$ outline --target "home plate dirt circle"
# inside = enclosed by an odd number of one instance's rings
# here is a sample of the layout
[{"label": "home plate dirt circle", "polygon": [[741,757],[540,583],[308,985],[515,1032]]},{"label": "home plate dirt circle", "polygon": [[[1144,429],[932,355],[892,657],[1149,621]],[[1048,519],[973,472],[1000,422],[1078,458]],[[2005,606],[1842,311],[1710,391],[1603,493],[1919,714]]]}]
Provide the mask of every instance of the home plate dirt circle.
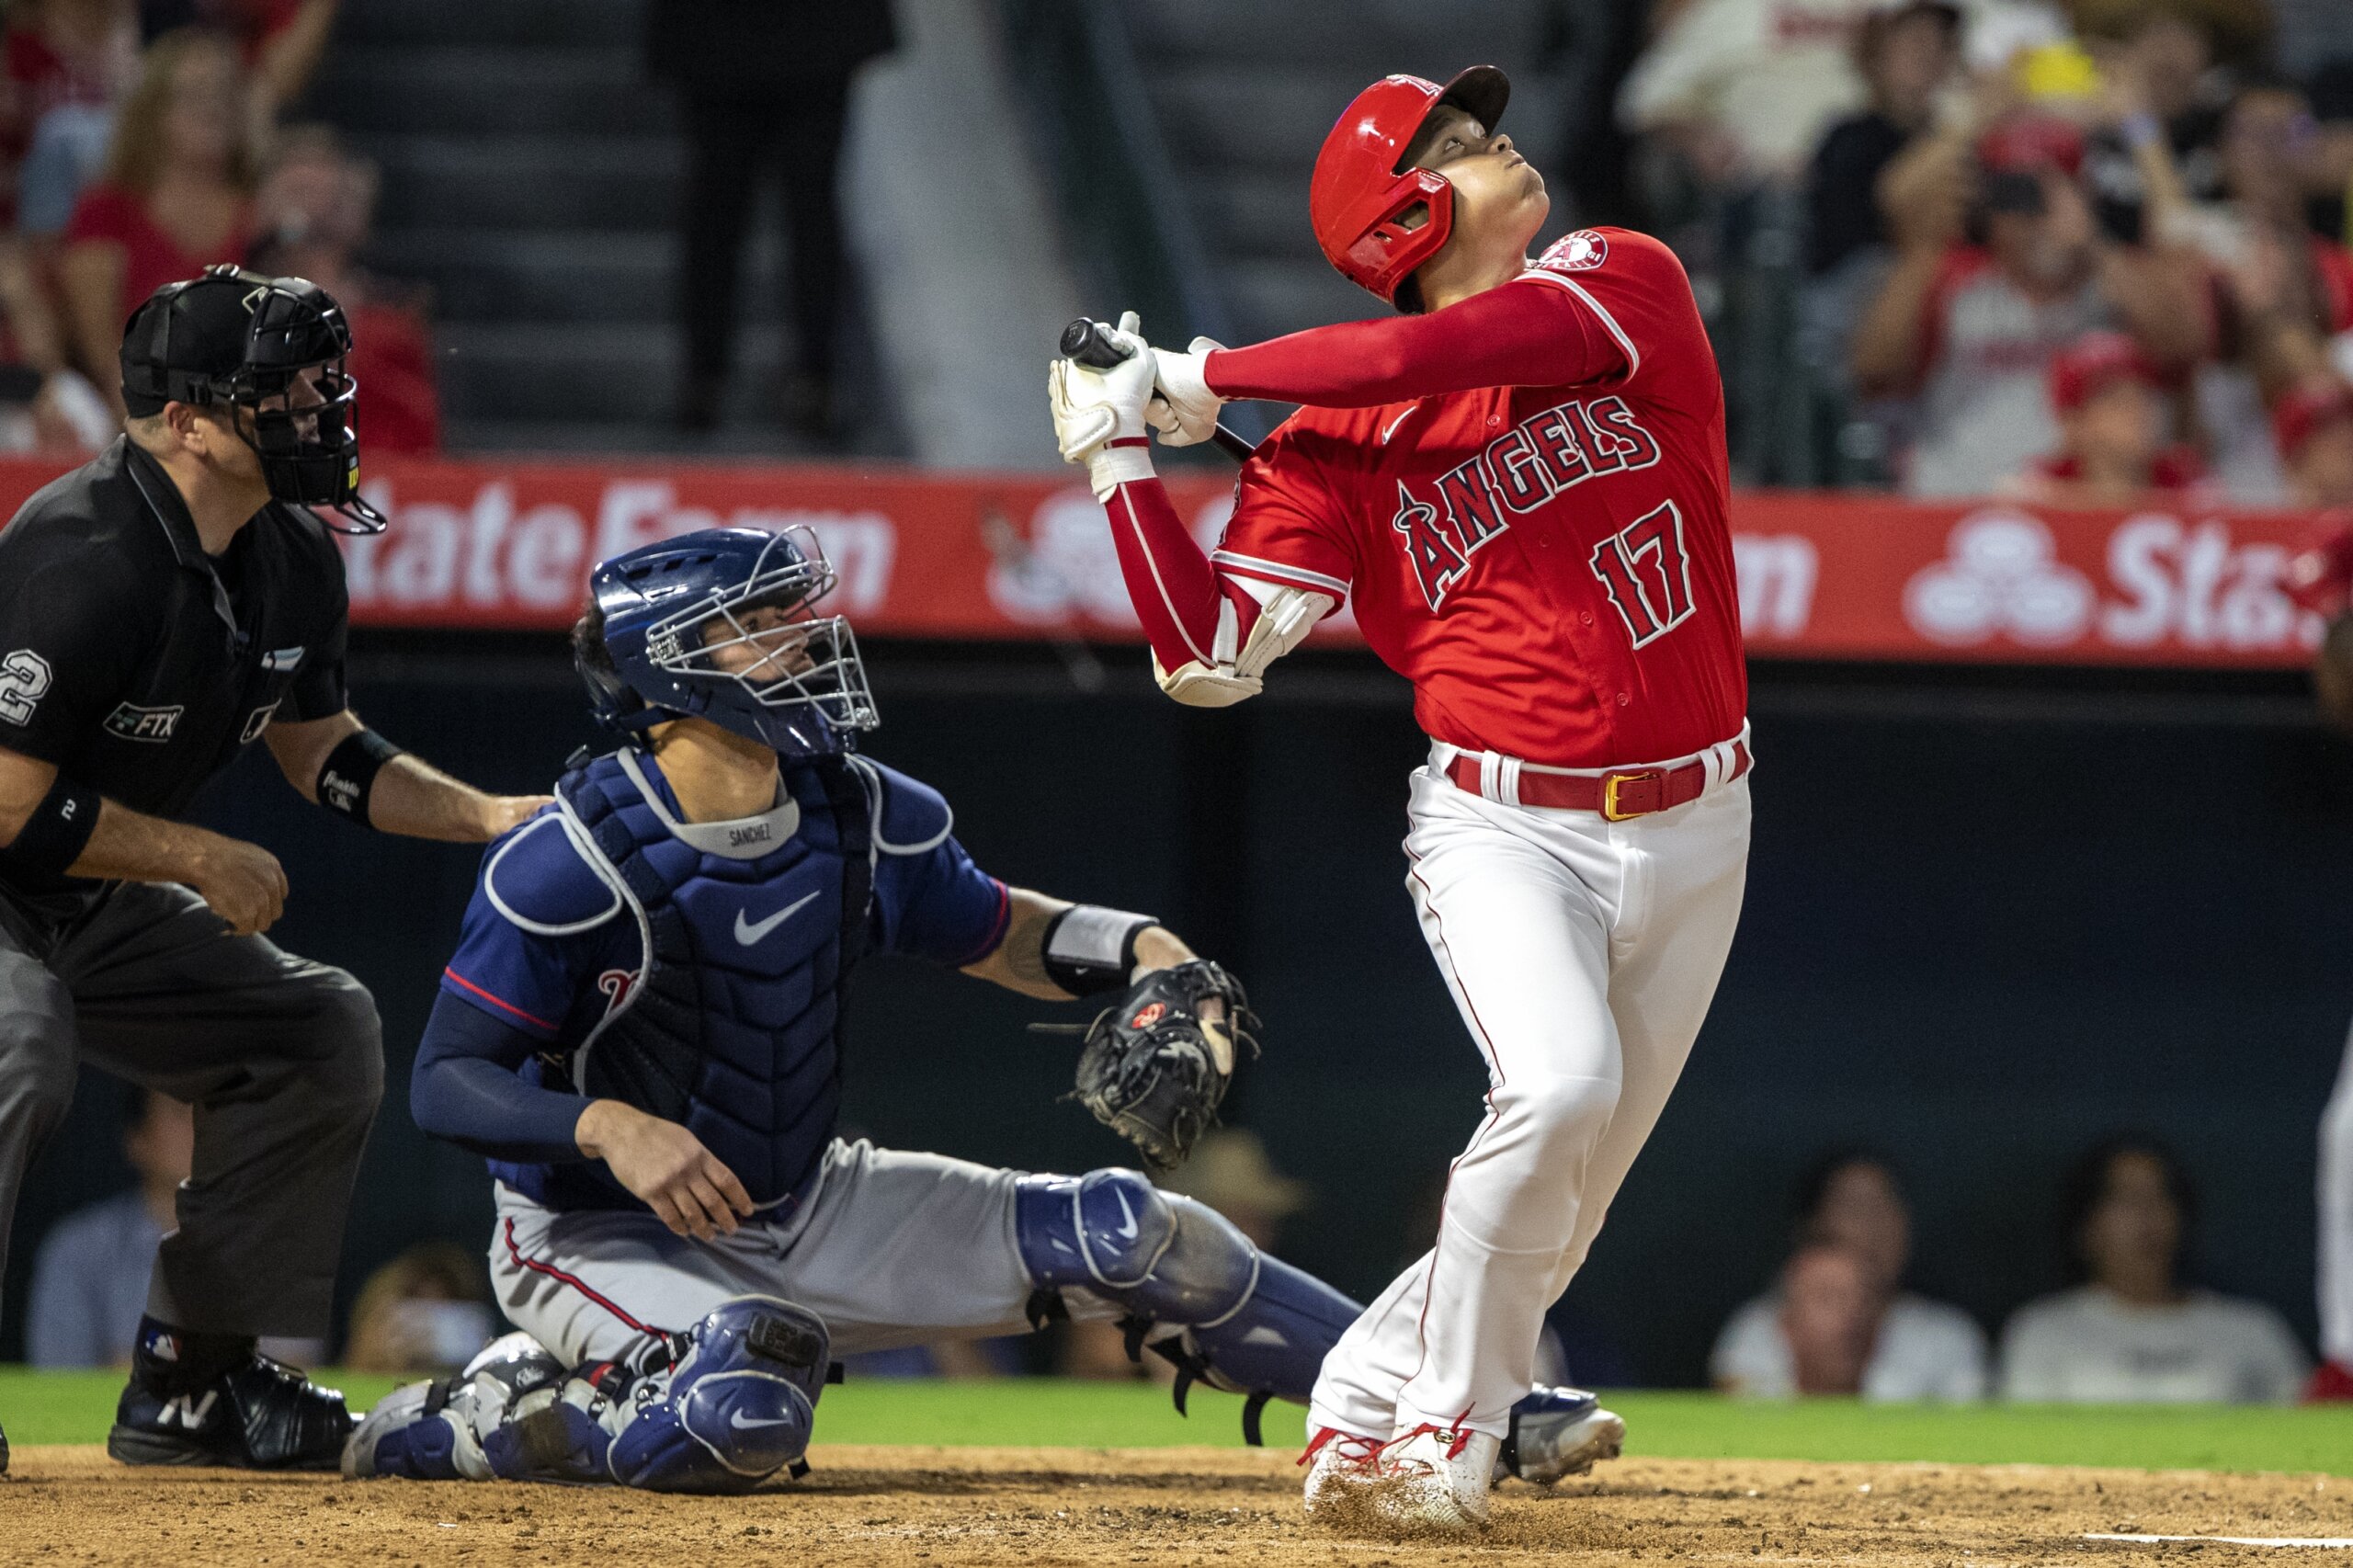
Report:
[{"label": "home plate dirt circle", "polygon": [[392,1483],[215,1471],[130,1471],[91,1448],[23,1448],[0,1487],[0,1558],[11,1562],[312,1563],[701,1562],[860,1565],[1095,1564],[1502,1564],[1663,1561],[1679,1564],[1868,1563],[1918,1568],[2152,1561],[2280,1562],[2278,1550],[2233,1541],[2353,1538],[2353,1482],[2316,1476],[1631,1459],[1546,1493],[1514,1483],[1496,1493],[1494,1528],[1467,1540],[1393,1540],[1338,1535],[1303,1517],[1290,1454],[1247,1450],[817,1447],[807,1480],[741,1499],[665,1497],[617,1490]]}]

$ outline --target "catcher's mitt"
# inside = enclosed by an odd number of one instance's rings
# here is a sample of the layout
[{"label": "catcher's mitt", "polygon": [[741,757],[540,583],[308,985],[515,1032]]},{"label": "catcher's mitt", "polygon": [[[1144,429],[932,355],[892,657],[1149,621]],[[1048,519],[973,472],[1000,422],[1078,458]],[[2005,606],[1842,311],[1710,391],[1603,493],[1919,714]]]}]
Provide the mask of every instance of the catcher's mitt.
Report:
[{"label": "catcher's mitt", "polygon": [[[1147,973],[1086,1027],[1073,1094],[1096,1118],[1135,1144],[1151,1168],[1166,1171],[1183,1162],[1200,1135],[1213,1123],[1233,1074],[1237,1041],[1256,1052],[1257,1020],[1239,983],[1214,962],[1198,960]],[[1214,997],[1223,1003],[1222,1019],[1202,1018],[1202,1005]]]}]

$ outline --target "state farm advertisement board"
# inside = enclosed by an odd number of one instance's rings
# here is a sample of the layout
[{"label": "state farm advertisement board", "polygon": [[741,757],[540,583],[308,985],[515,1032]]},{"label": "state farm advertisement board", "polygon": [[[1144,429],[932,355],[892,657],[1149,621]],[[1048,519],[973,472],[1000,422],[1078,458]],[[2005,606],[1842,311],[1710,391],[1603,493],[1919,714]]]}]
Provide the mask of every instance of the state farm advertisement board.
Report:
[{"label": "state farm advertisement board", "polygon": [[[1059,635],[1128,641],[1138,636],[1103,514],[1084,485],[1048,475],[938,474],[901,468],[714,466],[656,459],[642,462],[385,461],[371,465],[368,494],[393,521],[385,536],[344,540],[354,619],[367,625],[559,630],[576,614],[592,562],[654,540],[714,525],[813,528],[839,570],[838,607],[871,636],[1016,639]],[[2305,664],[2321,629],[2279,586],[2290,557],[2317,536],[2315,522],[2298,514],[2181,510],[2063,513],[2001,502],[1927,506],[1851,494],[1754,492],[1735,498],[1733,540],[1745,636],[1757,657],[2262,667]],[[1171,494],[1205,545],[1217,539],[1232,500],[1222,478],[1172,479]],[[50,463],[0,460],[0,515],[7,515],[59,471]],[[1319,629],[1318,639],[1343,645],[1357,637],[1345,613]]]},{"label": "state farm advertisement board", "polygon": [[2322,632],[2320,619],[2296,608],[2280,586],[2290,559],[2321,535],[2317,523],[2302,514],[2151,509],[2068,513],[2000,502],[1930,505],[1787,493],[1747,493],[1734,499],[1733,538],[1744,631],[1752,653],[1794,657],[2212,666],[2288,666],[2307,664]]}]

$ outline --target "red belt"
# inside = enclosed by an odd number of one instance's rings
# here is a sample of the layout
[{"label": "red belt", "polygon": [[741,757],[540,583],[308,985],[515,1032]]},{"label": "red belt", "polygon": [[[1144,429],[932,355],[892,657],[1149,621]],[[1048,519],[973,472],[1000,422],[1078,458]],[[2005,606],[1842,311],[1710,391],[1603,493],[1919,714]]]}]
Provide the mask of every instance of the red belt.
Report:
[{"label": "red belt", "polygon": [[[1571,774],[1537,770],[1525,765],[1518,770],[1516,803],[1526,806],[1597,812],[1609,821],[1622,821],[1666,811],[1698,798],[1708,785],[1707,762],[1705,757],[1676,767],[1614,770],[1597,774]],[[1447,767],[1449,780],[1467,792],[1482,795],[1482,754],[1459,752]],[[1733,742],[1733,765],[1725,781],[1741,778],[1752,763],[1744,742]]]}]

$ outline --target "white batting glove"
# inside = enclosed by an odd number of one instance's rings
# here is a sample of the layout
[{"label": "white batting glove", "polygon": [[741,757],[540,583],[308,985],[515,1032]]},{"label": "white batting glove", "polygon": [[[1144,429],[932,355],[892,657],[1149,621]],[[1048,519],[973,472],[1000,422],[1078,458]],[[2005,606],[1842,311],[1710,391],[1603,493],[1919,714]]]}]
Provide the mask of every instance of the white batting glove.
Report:
[{"label": "white batting glove", "polygon": [[1155,367],[1153,351],[1136,332],[1141,323],[1135,312],[1126,312],[1110,335],[1131,352],[1127,360],[1102,371],[1057,357],[1050,365],[1049,392],[1060,451],[1066,462],[1086,465],[1097,499],[1108,502],[1118,484],[1153,475],[1148,447],[1142,444],[1147,432],[1146,405],[1152,401]]},{"label": "white batting glove", "polygon": [[1164,446],[1179,447],[1198,444],[1212,437],[1223,400],[1207,387],[1204,369],[1207,354],[1225,347],[1206,336],[1196,336],[1186,352],[1154,348],[1156,395],[1147,414]]}]

